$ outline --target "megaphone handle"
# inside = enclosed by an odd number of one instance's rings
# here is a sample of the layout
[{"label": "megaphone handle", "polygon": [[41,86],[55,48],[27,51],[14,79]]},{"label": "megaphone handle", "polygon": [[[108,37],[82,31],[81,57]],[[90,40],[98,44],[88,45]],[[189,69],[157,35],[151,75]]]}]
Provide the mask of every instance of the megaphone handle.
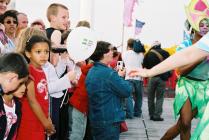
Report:
[{"label": "megaphone handle", "polygon": [[76,63],[74,61],[72,70],[75,71]]}]

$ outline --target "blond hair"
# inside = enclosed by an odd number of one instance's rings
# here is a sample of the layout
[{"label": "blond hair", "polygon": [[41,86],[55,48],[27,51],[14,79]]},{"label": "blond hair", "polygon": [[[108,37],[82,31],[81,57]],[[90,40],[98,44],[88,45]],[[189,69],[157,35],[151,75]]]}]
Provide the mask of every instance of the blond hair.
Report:
[{"label": "blond hair", "polygon": [[78,22],[76,26],[77,27],[82,27],[80,26],[85,27],[91,28],[90,27],[90,23],[89,22],[85,20],[82,20]]},{"label": "blond hair", "polygon": [[7,5],[12,1],[10,0],[3,0],[7,2]]},{"label": "blond hair", "polygon": [[68,9],[65,5],[57,3],[52,3],[47,9],[47,18],[50,23],[51,19],[51,17],[50,19],[51,15],[52,15],[56,16],[58,12],[58,8],[62,8],[68,10]]},{"label": "blond hair", "polygon": [[36,28],[30,27],[22,30],[21,31],[18,37],[18,40],[16,48],[16,52],[20,53],[24,55],[26,43],[32,36],[37,35],[46,37],[46,33],[43,31]]}]

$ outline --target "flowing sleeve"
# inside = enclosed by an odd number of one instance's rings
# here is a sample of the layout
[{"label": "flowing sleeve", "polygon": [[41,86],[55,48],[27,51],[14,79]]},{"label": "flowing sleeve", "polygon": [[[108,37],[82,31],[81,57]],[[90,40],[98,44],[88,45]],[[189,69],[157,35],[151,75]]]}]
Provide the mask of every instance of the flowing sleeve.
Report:
[{"label": "flowing sleeve", "polygon": [[202,50],[209,52],[209,32],[204,36],[196,43],[195,47],[196,47]]}]

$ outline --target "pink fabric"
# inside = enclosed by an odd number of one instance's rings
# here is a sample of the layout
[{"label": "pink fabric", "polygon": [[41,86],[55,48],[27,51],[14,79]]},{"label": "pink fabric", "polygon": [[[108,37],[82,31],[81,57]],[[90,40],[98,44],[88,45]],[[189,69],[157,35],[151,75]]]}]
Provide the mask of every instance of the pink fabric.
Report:
[{"label": "pink fabric", "polygon": [[201,0],[199,0],[195,6],[195,10],[202,11],[204,11],[207,7],[205,3]]},{"label": "pink fabric", "polygon": [[192,13],[190,13],[191,17],[193,21],[197,21],[199,15]]},{"label": "pink fabric", "polygon": [[129,27],[133,25],[131,23],[132,21],[132,15],[134,6],[137,1],[138,0],[124,0],[124,8],[123,19],[123,23],[124,25]]}]

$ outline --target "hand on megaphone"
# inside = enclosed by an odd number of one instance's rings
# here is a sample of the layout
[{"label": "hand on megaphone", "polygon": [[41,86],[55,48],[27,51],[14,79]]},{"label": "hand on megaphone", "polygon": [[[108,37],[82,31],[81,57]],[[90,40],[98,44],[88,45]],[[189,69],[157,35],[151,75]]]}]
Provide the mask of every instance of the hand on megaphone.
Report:
[{"label": "hand on megaphone", "polygon": [[69,80],[70,82],[71,80],[71,82],[76,80],[76,72],[72,70],[67,73]]}]

